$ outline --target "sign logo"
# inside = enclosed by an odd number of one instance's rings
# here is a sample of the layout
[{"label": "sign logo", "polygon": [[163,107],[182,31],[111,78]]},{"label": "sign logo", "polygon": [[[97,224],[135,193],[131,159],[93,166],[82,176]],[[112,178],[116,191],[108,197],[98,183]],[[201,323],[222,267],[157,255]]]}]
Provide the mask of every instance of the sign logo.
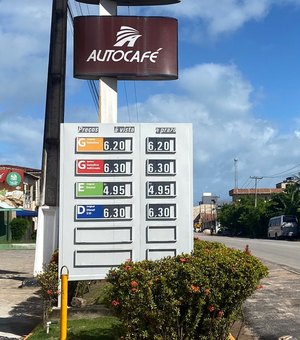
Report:
[{"label": "sign logo", "polygon": [[[152,63],[156,63],[160,53],[164,48],[160,47],[155,51],[149,50],[142,51],[138,49],[133,51],[133,49],[125,51],[121,49],[93,49],[86,60],[86,62],[111,62],[116,63],[120,62],[131,63],[144,63],[148,59]],[[139,31],[129,26],[122,26],[115,36],[117,36],[116,43],[112,46],[117,47],[123,47],[127,42],[127,47],[134,47],[135,44],[138,38],[142,36]]]},{"label": "sign logo", "polygon": [[143,35],[139,34],[139,31],[129,26],[121,26],[120,30],[118,31],[116,35],[117,37],[116,42],[114,45],[114,46],[121,47],[125,45],[127,43],[128,48],[129,47],[133,47],[138,38],[139,38]]},{"label": "sign logo", "polygon": [[19,173],[15,172],[10,172],[7,176],[6,181],[8,185],[12,186],[16,186],[20,185],[21,181],[21,177]]}]

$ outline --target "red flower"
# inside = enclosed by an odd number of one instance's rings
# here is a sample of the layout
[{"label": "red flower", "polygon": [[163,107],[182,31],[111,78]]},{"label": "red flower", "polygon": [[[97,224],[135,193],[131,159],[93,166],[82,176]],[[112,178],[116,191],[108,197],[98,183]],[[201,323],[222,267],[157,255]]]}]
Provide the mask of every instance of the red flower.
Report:
[{"label": "red flower", "polygon": [[224,316],[224,311],[220,310],[218,313],[218,317],[221,318]]},{"label": "red flower", "polygon": [[53,293],[52,290],[48,289],[50,290],[47,290],[47,294],[50,295],[54,294]]},{"label": "red flower", "polygon": [[131,266],[127,265],[125,265],[124,267],[124,271],[125,270],[127,271],[131,269]]},{"label": "red flower", "polygon": [[133,288],[130,290],[134,293],[138,292],[137,291],[137,288]]},{"label": "red flower", "polygon": [[183,257],[178,260],[182,263],[186,263],[187,262],[186,258],[183,258]]},{"label": "red flower", "polygon": [[191,285],[191,289],[194,293],[198,293],[200,291],[200,287],[196,285],[191,284],[193,285]]},{"label": "red flower", "polygon": [[113,307],[115,307],[119,305],[121,303],[117,300],[113,300],[111,303]]},{"label": "red flower", "polygon": [[213,312],[215,309],[216,308],[212,305],[211,304],[208,308],[209,312]]},{"label": "red flower", "polygon": [[130,284],[132,288],[136,288],[138,286],[138,282],[134,280],[133,281],[132,280]]},{"label": "red flower", "polygon": [[206,295],[209,295],[211,293],[209,288],[206,288],[204,291],[205,296]]}]

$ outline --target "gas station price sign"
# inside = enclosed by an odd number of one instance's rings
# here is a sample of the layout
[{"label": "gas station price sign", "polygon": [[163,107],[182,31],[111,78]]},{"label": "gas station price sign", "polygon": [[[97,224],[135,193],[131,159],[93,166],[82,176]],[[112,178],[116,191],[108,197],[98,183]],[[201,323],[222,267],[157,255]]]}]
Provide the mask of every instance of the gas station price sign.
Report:
[{"label": "gas station price sign", "polygon": [[75,188],[75,197],[78,198],[121,198],[132,197],[132,182],[77,182]]},{"label": "gas station price sign", "polygon": [[176,147],[175,138],[173,137],[148,137],[146,140],[146,153],[175,153],[176,151]]},{"label": "gas station price sign", "polygon": [[59,222],[62,227],[59,234],[59,252],[60,256],[59,263],[69,268],[69,280],[93,280],[104,279],[111,268],[124,262],[130,258],[134,261],[154,260],[183,253],[189,253],[193,250],[192,205],[193,168],[192,163],[192,124],[154,123],[147,124],[125,123],[100,124],[94,123],[62,123],[60,162],[61,166],[60,181],[60,201]]},{"label": "gas station price sign", "polygon": [[128,220],[132,219],[132,205],[125,205],[119,204],[121,205],[76,205],[75,210],[75,221],[88,220]]},{"label": "gas station price sign", "polygon": [[148,204],[146,208],[147,212],[146,211],[147,220],[175,220],[176,218],[176,204]]},{"label": "gas station price sign", "polygon": [[149,198],[153,197],[164,198],[172,198],[176,197],[176,182],[174,181],[168,181],[164,182],[160,181],[156,182],[157,181],[148,181],[150,182],[146,182],[146,197]]},{"label": "gas station price sign", "polygon": [[99,159],[77,159],[76,162],[76,175],[115,175],[113,176],[120,175],[132,175],[132,160],[115,160],[109,159],[105,160]]},{"label": "gas station price sign", "polygon": [[149,159],[147,160],[146,161],[146,175],[157,175],[170,176],[176,175],[176,160],[174,159],[165,159],[161,160],[155,159]]}]

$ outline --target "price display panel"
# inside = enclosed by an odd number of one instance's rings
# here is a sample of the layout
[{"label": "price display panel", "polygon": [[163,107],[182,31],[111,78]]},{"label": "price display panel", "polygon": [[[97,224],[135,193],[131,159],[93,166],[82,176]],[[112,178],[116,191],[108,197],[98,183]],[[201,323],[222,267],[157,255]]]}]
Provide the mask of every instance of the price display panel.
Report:
[{"label": "price display panel", "polygon": [[147,138],[146,139],[146,153],[175,153],[176,151],[175,138],[173,137],[149,137]]},{"label": "price display panel", "polygon": [[82,220],[86,221],[89,220],[109,220],[113,221],[118,220],[132,220],[132,205],[126,205],[122,204],[118,205],[111,205],[105,204],[107,205],[75,205],[75,220],[79,221]]},{"label": "price display panel", "polygon": [[132,153],[132,138],[130,137],[76,137],[76,152],[79,153]]},{"label": "price display panel", "polygon": [[176,175],[176,160],[167,160],[169,159],[161,160],[153,159],[149,159],[147,160],[146,161],[146,175],[152,175],[165,176]]},{"label": "price display panel", "polygon": [[121,198],[132,197],[132,182],[77,182],[75,188],[75,197],[78,198]]},{"label": "price display panel", "polygon": [[149,220],[175,220],[176,218],[176,204],[147,204],[146,209],[146,219]]},{"label": "price display panel", "polygon": [[159,182],[149,181],[151,182],[146,182],[146,197],[149,198],[155,197],[160,198],[169,198],[176,197],[176,183],[175,181],[169,182],[165,181],[167,182],[157,181]]},{"label": "price display panel", "polygon": [[132,160],[100,160],[96,159],[94,160],[80,159],[76,161],[76,175],[132,175]]}]

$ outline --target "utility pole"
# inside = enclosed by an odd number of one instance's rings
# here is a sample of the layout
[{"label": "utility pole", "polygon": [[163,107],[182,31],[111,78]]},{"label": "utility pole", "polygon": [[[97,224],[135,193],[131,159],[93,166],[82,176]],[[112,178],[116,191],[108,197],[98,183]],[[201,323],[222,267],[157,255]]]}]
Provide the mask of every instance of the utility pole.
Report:
[{"label": "utility pole", "polygon": [[263,177],[254,176],[250,176],[250,178],[255,180],[255,209],[257,206],[257,184],[258,180],[262,179]]},{"label": "utility pole", "polygon": [[34,272],[37,273],[41,271],[44,263],[48,263],[53,251],[58,247],[58,217],[59,195],[59,180],[60,164],[59,160],[60,156],[59,150],[60,146],[60,124],[64,122],[65,84],[66,54],[67,14],[67,0],[53,0],[52,7],[52,13],[50,43],[46,100],[42,164],[41,195],[40,206],[38,216],[38,226],[36,248]]}]

